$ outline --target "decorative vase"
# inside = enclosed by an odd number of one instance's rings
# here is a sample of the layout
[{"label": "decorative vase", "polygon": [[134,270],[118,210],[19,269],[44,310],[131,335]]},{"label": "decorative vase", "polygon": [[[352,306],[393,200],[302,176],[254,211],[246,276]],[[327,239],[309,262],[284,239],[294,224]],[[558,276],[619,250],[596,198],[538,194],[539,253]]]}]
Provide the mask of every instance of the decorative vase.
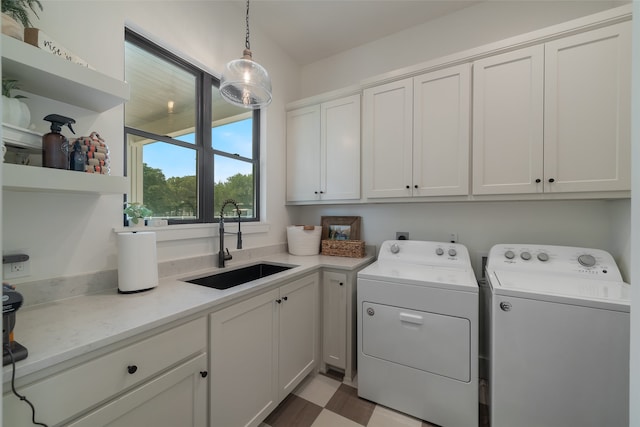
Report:
[{"label": "decorative vase", "polygon": [[29,127],[31,117],[29,108],[25,103],[16,98],[10,98],[3,95],[2,114],[2,122],[25,129]]},{"label": "decorative vase", "polygon": [[24,26],[9,15],[2,13],[2,19],[1,23],[2,29],[2,33],[18,40],[23,41],[24,39]]},{"label": "decorative vase", "polygon": [[137,224],[133,222],[134,221],[130,218],[129,217],[128,223],[128,227],[131,228],[141,228],[146,227],[144,218],[141,218],[139,219]]}]

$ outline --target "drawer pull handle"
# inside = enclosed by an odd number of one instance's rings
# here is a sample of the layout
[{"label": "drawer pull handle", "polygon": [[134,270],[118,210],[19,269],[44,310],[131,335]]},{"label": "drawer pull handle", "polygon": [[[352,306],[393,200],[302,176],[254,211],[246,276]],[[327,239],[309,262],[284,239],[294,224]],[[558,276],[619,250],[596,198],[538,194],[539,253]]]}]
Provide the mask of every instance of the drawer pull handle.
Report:
[{"label": "drawer pull handle", "polygon": [[129,365],[127,368],[128,373],[130,374],[134,374],[136,371],[137,373],[138,367],[135,365]]},{"label": "drawer pull handle", "polygon": [[399,316],[401,322],[411,323],[416,324],[423,324],[423,318],[422,316],[405,313],[400,313]]},{"label": "drawer pull handle", "polygon": [[283,300],[279,299],[274,300],[279,304],[283,303],[282,302],[282,301]]},{"label": "drawer pull handle", "polygon": [[289,300],[288,299],[287,295],[286,297],[285,295],[282,299],[285,301]]},{"label": "drawer pull handle", "polygon": [[206,378],[208,376],[208,372],[206,371],[200,371],[200,374],[202,378]]}]

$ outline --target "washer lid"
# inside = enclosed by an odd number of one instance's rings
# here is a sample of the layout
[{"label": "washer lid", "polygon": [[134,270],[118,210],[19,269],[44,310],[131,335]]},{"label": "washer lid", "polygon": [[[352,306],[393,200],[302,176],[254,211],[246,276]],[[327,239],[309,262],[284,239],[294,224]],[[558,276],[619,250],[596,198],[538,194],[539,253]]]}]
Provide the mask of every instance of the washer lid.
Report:
[{"label": "washer lid", "polygon": [[489,274],[489,281],[495,295],[505,295],[572,304],[591,307],[611,309],[628,312],[630,303],[630,286],[623,282],[611,282],[578,278],[568,275],[527,274],[519,272],[498,270]]},{"label": "washer lid", "polygon": [[363,278],[394,283],[399,283],[420,286],[426,286],[447,289],[453,289],[461,291],[478,293],[478,285],[472,270],[468,269],[435,267],[403,262],[378,260],[358,272],[358,279]]}]

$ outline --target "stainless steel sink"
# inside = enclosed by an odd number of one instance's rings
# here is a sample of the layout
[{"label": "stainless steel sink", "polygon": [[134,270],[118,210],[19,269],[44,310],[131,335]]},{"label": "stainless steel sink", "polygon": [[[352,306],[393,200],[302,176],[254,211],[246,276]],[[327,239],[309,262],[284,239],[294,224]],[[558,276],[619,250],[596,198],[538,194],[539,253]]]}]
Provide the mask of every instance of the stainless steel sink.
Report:
[{"label": "stainless steel sink", "polygon": [[241,268],[214,274],[207,276],[186,280],[186,282],[222,290],[250,282],[262,278],[293,268],[295,266],[287,265],[282,265],[262,263]]}]

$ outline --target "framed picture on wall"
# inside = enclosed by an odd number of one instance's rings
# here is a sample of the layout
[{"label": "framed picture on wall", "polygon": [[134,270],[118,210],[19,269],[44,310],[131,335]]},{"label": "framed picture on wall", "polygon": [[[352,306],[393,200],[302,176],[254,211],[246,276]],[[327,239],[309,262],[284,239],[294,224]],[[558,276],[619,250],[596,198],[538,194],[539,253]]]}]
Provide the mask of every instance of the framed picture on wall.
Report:
[{"label": "framed picture on wall", "polygon": [[321,216],[322,230],[321,240],[360,240],[360,233],[361,217],[357,216]]}]

